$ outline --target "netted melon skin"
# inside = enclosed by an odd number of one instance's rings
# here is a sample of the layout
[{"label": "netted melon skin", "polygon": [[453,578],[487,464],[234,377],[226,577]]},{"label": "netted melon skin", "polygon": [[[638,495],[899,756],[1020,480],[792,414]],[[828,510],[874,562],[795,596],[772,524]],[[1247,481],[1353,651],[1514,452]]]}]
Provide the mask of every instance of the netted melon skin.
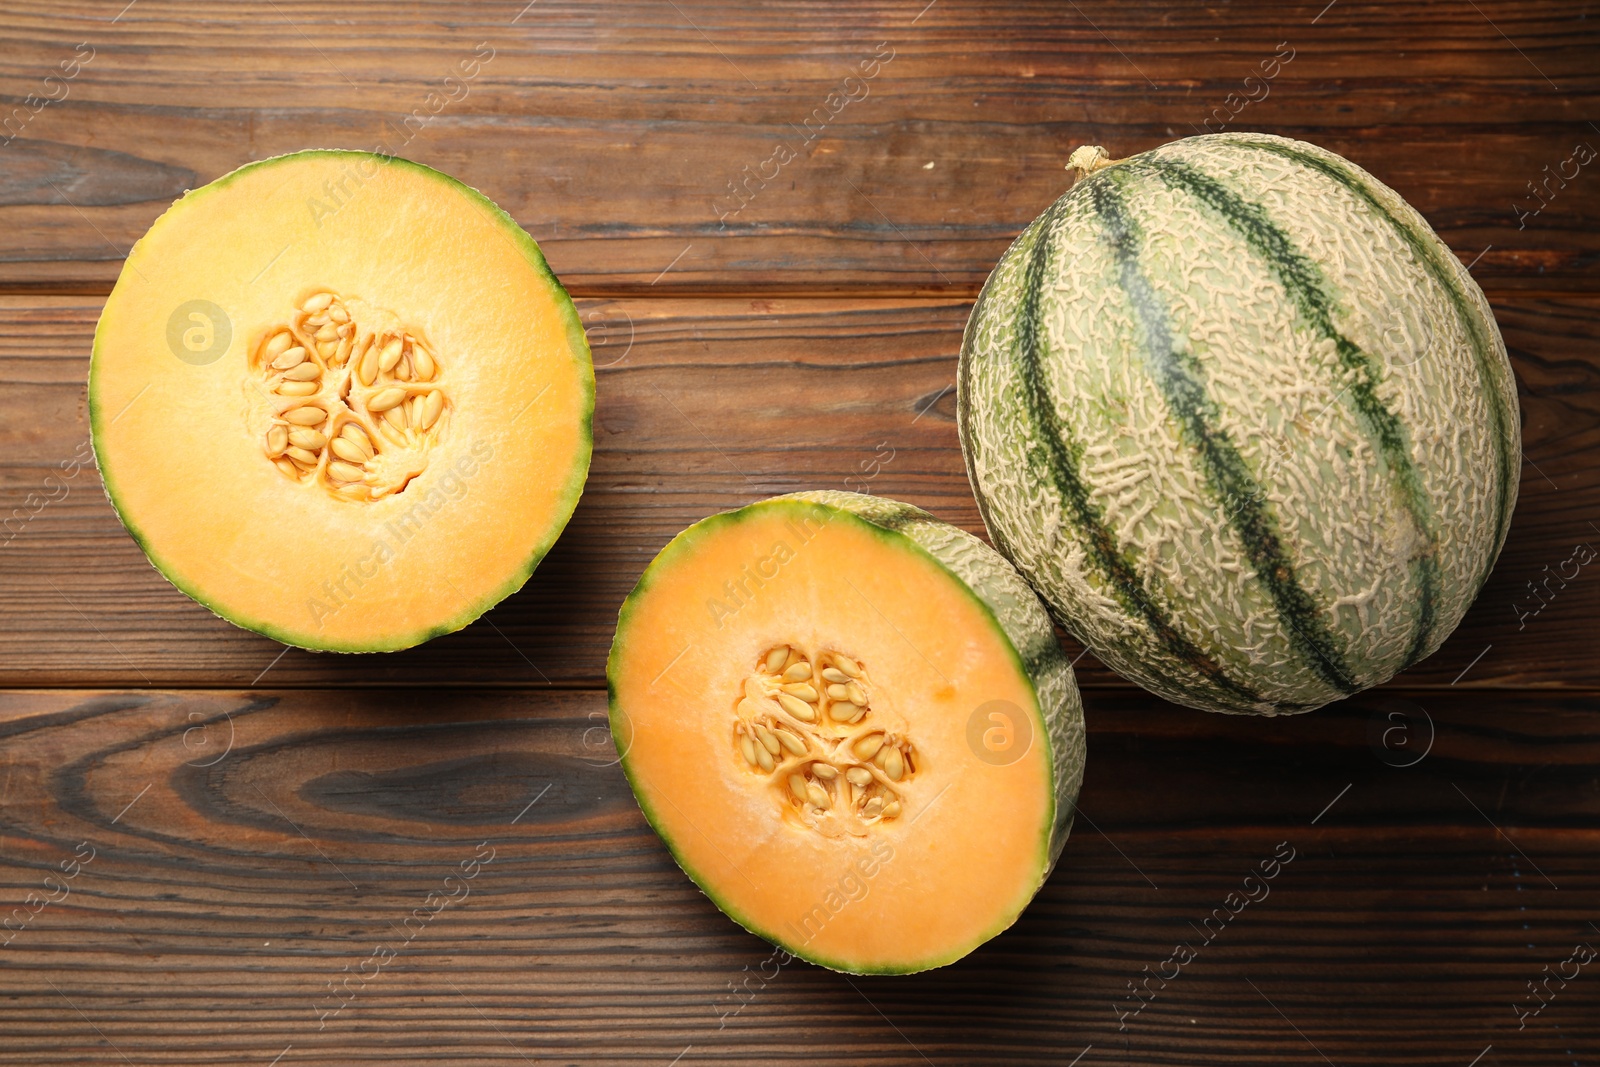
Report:
[{"label": "netted melon skin", "polygon": [[1309,710],[1381,682],[1436,651],[1474,600],[1503,545],[1518,491],[1520,421],[1506,349],[1481,290],[1421,217],[1392,190],[1345,159],[1300,141],[1242,132],[1185,139],[1089,173],[1018,237],[987,281],[964,334],[958,382],[958,422],[970,481],[991,537],[1068,628],[1114,670],[1172,702],[1219,712],[1275,714]]}]

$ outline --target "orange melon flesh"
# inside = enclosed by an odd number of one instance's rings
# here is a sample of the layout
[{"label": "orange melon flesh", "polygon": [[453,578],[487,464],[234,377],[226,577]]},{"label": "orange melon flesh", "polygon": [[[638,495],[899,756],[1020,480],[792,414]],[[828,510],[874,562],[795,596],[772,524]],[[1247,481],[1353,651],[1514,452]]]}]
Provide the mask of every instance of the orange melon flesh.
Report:
[{"label": "orange melon flesh", "polygon": [[[234,623],[305,648],[346,651],[393,650],[460,628],[522,584],[570,517],[586,475],[591,449],[592,367],[578,316],[530,237],[481,194],[435,171],[398,159],[353,152],[310,152],[253,163],[177,201],[134,248],[103,313],[96,336],[89,394],[95,446],[109,497],[153,563],[180,589]],[[262,449],[277,400],[250,363],[265,334],[310,295],[326,290],[393,317],[429,343],[439,366],[436,384],[449,395],[436,440],[405,455],[423,468],[399,491],[375,500],[342,499],[326,485],[287,478]],[[186,359],[168,338],[175,315],[186,335],[201,357]],[[183,317],[196,300],[220,310],[226,324]],[[232,334],[226,349],[206,354],[203,343],[225,329]]]},{"label": "orange melon flesh", "polygon": [[[1011,924],[1040,885],[1061,843],[1081,769],[1081,716],[1073,686],[1068,707],[1042,708],[1037,686],[1016,645],[981,595],[912,538],[853,513],[853,495],[828,493],[809,499],[780,498],[699,523],[663,551],[624,606],[611,661],[614,733],[638,801],[683,868],[722,909],[748,929],[817,964],[857,973],[914,971],[950,962]],[[734,734],[742,686],[768,650],[786,645],[813,661],[833,650],[855,658],[870,680],[870,712],[854,727],[821,717],[816,729],[832,738],[879,726],[911,742],[916,771],[895,786],[903,804],[899,817],[870,824],[863,835],[827,836],[803,822],[784,787],[785,774],[768,775],[742,759]],[[984,706],[1015,708],[1030,746],[1007,761],[980,758],[969,723]],[[1035,626],[1049,627],[1043,611],[1023,586]],[[902,506],[873,501],[863,506],[875,515]],[[923,513],[904,508],[918,523],[935,523]]]}]

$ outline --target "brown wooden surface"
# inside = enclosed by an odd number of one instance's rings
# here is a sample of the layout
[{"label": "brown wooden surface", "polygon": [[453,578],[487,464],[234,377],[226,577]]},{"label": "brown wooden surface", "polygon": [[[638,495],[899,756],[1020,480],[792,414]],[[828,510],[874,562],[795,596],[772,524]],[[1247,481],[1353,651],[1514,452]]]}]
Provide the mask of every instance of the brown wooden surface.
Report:
[{"label": "brown wooden surface", "polygon": [[[641,819],[604,738],[602,694],[412,691],[39,691],[1,697],[7,755],[4,893],[20,901],[86,841],[95,858],[5,947],[0,1059],[21,1063],[265,1063],[287,1048],[290,1062],[672,1062],[742,1062],[1063,1064],[1092,1044],[1082,1063],[1315,1063],[1465,1064],[1490,1044],[1496,1064],[1562,1063],[1600,1039],[1600,981],[1586,971],[1519,1033],[1511,1005],[1579,942],[1597,943],[1600,723],[1593,695],[1397,692],[1384,699],[1411,699],[1418,743],[1432,720],[1432,751],[1411,767],[1401,745],[1372,747],[1373,720],[1387,728],[1384,700],[1363,698],[1299,720],[1260,721],[1187,713],[1120,690],[1094,694],[1082,819],[1059,868],[1016,927],[955,966],[911,978],[848,979],[795,962],[738,998],[729,985],[762,974],[769,947],[729,923],[680,873]],[[1260,899],[1203,946],[1193,929],[1284,841],[1296,853]],[[1184,940],[1198,957],[1119,1033],[1116,1004]],[[420,927],[396,927],[442,883],[485,840],[494,852],[462,898]],[[327,983],[376,970],[332,1018]],[[397,954],[383,966],[362,966],[381,944]]]},{"label": "brown wooden surface", "polygon": [[[1311,138],[1371,169],[1417,206],[1492,288],[1593,291],[1600,226],[1594,173],[1584,173],[1520,230],[1513,204],[1538,205],[1525,186],[1587,139],[1600,144],[1600,65],[1594,61],[1593,11],[1585,3],[1415,3],[1327,2],[1200,7],[1162,2],[983,4],[870,3],[853,5],[637,2],[584,5],[506,1],[440,6],[280,0],[224,7],[142,0],[113,24],[124,0],[71,0],[26,12],[10,4],[1,94],[60,93],[40,80],[85,41],[95,57],[10,145],[0,177],[0,281],[22,288],[108,290],[126,251],[174,196],[250,160],[308,147],[397,147],[486,191],[535,234],[560,275],[581,292],[647,285],[671,264],[658,286],[703,290],[975,288],[1016,233],[1067,186],[1063,165],[1074,145],[1099,142],[1124,155],[1194,131],[1285,41],[1294,57],[1231,125]],[[494,53],[465,89],[407,141],[399,126],[482,43]],[[894,56],[808,144],[804,122],[883,41]],[[800,154],[735,217],[718,219],[731,182],[770,158],[781,141]]]},{"label": "brown wooden surface", "polygon": [[[1586,166],[1534,217],[1528,183],[1600,137],[1600,7],[1594,3],[1010,4],[455,3],[228,4],[70,0],[42,7],[0,3],[0,121],[85,41],[95,56],[0,154],[0,1064],[684,1063],[1567,1064],[1600,1059],[1600,960],[1587,966],[1520,1030],[1514,1008],[1583,941],[1600,948],[1600,587],[1587,569],[1534,617],[1529,586],[1600,534],[1599,161]],[[1083,657],[1091,747],[1080,822],[1057,870],[1017,926],[957,965],[910,979],[848,979],[795,962],[764,983],[769,948],[724,919],[676,868],[637,812],[603,729],[602,666],[618,604],[660,545],[703,515],[780,491],[846,485],[912,501],[981,534],[953,431],[953,362],[972,295],[1005,244],[1067,185],[1063,159],[1082,142],[1129,153],[1193,131],[1283,41],[1295,57],[1230,126],[1306,137],[1351,156],[1412,199],[1490,293],[1518,374],[1525,427],[1521,500],[1499,568],[1460,629],[1436,656],[1381,691],[1289,721],[1212,717],[1156,702]],[[126,250],[175,195],[250,160],[299,148],[386,144],[485,189],[531,230],[580,300],[599,366],[594,473],[571,526],[526,588],[469,629],[400,655],[349,658],[290,651],[215,619],[160,579],[115,520],[92,468],[59,478],[86,440],[83,385],[93,324]],[[1283,840],[1297,858],[1122,1031],[1116,1007]],[[395,128],[481,41],[495,50],[469,88],[401,148]],[[810,144],[796,127],[882,41],[895,56]],[[495,858],[409,942],[400,923],[487,841]],[[786,140],[802,151],[735,216],[725,187]],[[336,1016],[327,986],[363,969],[379,943],[398,951]],[[883,443],[895,457],[865,484],[861,467]]]}]

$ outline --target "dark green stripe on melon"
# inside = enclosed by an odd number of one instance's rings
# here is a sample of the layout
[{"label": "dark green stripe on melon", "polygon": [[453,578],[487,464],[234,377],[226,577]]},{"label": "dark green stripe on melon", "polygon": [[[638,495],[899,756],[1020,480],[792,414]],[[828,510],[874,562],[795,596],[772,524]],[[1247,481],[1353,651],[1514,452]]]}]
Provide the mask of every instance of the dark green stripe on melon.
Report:
[{"label": "dark green stripe on melon", "polygon": [[1244,547],[1247,559],[1271,598],[1290,645],[1327,685],[1347,695],[1361,688],[1348,667],[1338,639],[1325,625],[1322,608],[1300,583],[1261,488],[1226,430],[1220,426],[1220,411],[1207,393],[1195,357],[1175,344],[1164,304],[1143,272],[1139,260],[1142,236],[1122,197],[1119,185],[1136,175],[1113,166],[1088,187],[1118,265],[1120,282],[1145,332],[1144,363],[1188,445],[1194,450],[1208,485]]},{"label": "dark green stripe on melon", "polygon": [[[1123,608],[1142,620],[1162,647],[1231,700],[1253,706],[1263,703],[1263,697],[1226,674],[1221,665],[1176,626],[1156,603],[1141,581],[1135,556],[1119,543],[1078,472],[1083,448],[1056,412],[1041,364],[1045,354],[1045,333],[1039,320],[1039,297],[1045,286],[1051,247],[1050,236],[1057,209],[1052,207],[1035,225],[1033,246],[1028,253],[1016,321],[1018,368],[1026,416],[1034,426],[1029,438],[1029,466],[1048,472],[1063,507],[1069,514],[1090,562]],[[1206,698],[1183,681],[1164,676],[1167,685],[1201,700]]]},{"label": "dark green stripe on melon", "polygon": [[1511,494],[1518,474],[1510,454],[1508,427],[1516,416],[1506,411],[1501,401],[1515,392],[1503,389],[1492,370],[1498,355],[1468,294],[1463,289],[1457,261],[1444,262],[1432,233],[1421,233],[1396,215],[1373,193],[1362,176],[1332,162],[1281,141],[1238,138],[1237,142],[1290,161],[1326,177],[1341,188],[1357,196],[1394,229],[1447,296],[1472,346],[1480,383],[1490,405],[1500,478],[1496,487],[1497,529],[1494,551],[1489,553],[1476,585],[1482,587],[1504,542],[1511,517]]},{"label": "dark green stripe on melon", "polygon": [[1260,205],[1247,201],[1217,180],[1184,162],[1149,159],[1136,162],[1137,171],[1153,171],[1167,187],[1190,195],[1215,212],[1273,272],[1303,319],[1322,337],[1332,342],[1349,383],[1339,394],[1349,397],[1356,417],[1388,468],[1398,495],[1424,547],[1410,563],[1418,591],[1418,612],[1412,645],[1403,666],[1409,666],[1424,654],[1432,637],[1441,578],[1437,558],[1437,540],[1428,499],[1413,459],[1405,426],[1377,395],[1380,373],[1375,360],[1336,328],[1333,319],[1337,304],[1321,271],[1293,242]]}]

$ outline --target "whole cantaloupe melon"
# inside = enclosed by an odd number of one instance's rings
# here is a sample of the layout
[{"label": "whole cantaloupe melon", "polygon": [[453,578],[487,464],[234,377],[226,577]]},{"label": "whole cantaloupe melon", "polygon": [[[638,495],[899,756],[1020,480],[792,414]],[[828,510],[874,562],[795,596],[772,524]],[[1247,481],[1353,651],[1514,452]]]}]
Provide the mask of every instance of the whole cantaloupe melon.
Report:
[{"label": "whole cantaloupe melon", "polygon": [[1485,297],[1458,260],[1402,197],[1346,159],[1306,143],[1258,133],[1191,137],[1118,162],[1096,147],[1073,154],[1081,179],[1017,239],[987,281],[967,327],[960,358],[958,420],[970,479],[992,539],[1049,603],[1063,624],[1113,669],[1173,702],[1215,711],[1273,713],[1306,711],[1383,681],[1434,652],[1455,627],[1484,582],[1505,540],[1518,489],[1520,424],[1511,366]]},{"label": "whole cantaloupe melon", "polygon": [[570,518],[586,478],[592,445],[593,371],[581,321],[531,237],[482,194],[435,170],[397,158],[360,152],[311,151],[254,162],[184,196],[161,216],[131,252],[97,326],[88,387],[93,444],[109,498],[150,561],[180,590],[235,624],[310,650],[394,651],[461,628],[521,586]]}]

